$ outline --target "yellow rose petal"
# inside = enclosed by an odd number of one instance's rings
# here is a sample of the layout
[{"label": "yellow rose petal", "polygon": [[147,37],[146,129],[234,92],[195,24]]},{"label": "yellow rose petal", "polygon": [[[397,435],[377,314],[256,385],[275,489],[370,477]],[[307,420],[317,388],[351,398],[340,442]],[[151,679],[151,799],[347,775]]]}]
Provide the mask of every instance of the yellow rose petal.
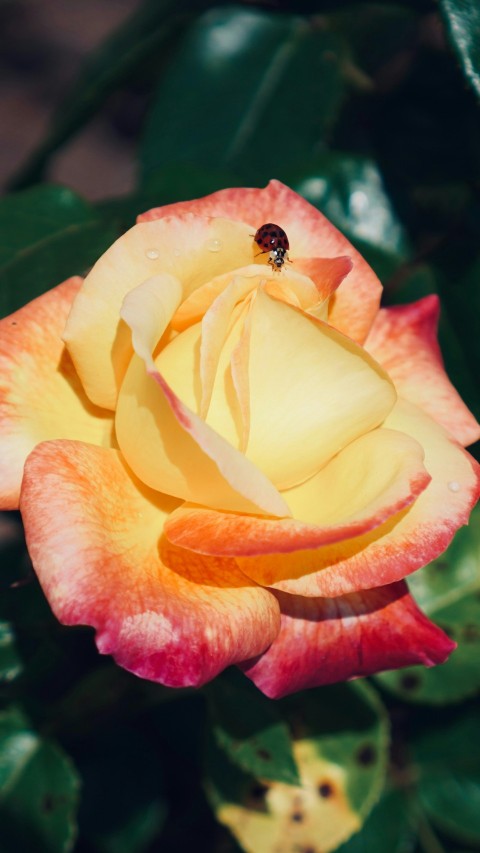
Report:
[{"label": "yellow rose petal", "polygon": [[[167,317],[178,295],[173,284],[162,293],[155,289],[155,280],[140,286],[124,300],[121,315],[131,332],[135,354],[132,358],[123,382],[117,406],[116,431],[119,444],[126,460],[134,472],[146,485],[171,495],[209,506],[250,513],[262,513],[284,516],[290,513],[280,494],[262,473],[237,450],[196,415],[175,392],[154,363],[152,352],[163,330],[157,327],[156,317]],[[175,346],[184,336],[179,336],[171,342]],[[184,334],[195,332],[195,327]],[[167,276],[159,277],[164,283]],[[182,363],[174,359],[175,366]]]},{"label": "yellow rose petal", "polygon": [[187,213],[182,215],[136,225],[115,242],[93,267],[75,300],[63,336],[87,394],[93,403],[114,410],[118,391],[132,353],[129,330],[120,322],[119,311],[125,295],[148,278],[165,273],[175,276],[182,284],[184,297],[226,269],[244,266],[251,255],[251,239],[247,225],[222,219],[212,219]]},{"label": "yellow rose petal", "polygon": [[250,433],[246,455],[259,466],[279,489],[291,488],[314,474],[333,456],[357,437],[381,424],[394,405],[396,392],[386,373],[355,343],[327,325],[259,292],[252,307],[250,343]]}]

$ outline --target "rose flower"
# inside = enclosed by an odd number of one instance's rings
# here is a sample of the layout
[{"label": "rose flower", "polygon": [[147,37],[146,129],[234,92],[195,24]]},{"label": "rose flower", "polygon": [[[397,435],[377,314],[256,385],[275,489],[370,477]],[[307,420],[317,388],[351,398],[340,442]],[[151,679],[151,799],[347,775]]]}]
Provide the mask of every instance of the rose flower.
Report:
[{"label": "rose flower", "polygon": [[[362,257],[322,214],[278,181],[263,189],[235,189],[149,211],[102,256],[84,280],[72,278],[1,321],[0,356],[1,507],[21,509],[31,560],[50,605],[61,622],[94,626],[99,650],[135,674],[171,686],[200,685],[235,663],[271,698],[309,687],[416,663],[443,663],[455,644],[416,607],[403,578],[442,553],[478,498],[478,466],[462,447],[480,437],[479,427],[446,377],[436,340],[437,300],[433,295],[408,306],[379,309],[381,285]],[[264,223],[278,223],[290,245],[279,267],[253,237]]]}]

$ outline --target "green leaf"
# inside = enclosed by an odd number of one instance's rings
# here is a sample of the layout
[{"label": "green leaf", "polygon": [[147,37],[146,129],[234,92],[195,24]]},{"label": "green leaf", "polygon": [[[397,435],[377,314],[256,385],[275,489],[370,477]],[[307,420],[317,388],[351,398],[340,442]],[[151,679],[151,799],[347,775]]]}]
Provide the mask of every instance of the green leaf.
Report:
[{"label": "green leaf", "polygon": [[41,186],[4,197],[0,201],[0,316],[10,313],[51,287],[56,285],[72,275],[84,273],[117,236],[113,228],[101,222],[91,207],[77,195],[65,188],[54,186]]},{"label": "green leaf", "polygon": [[76,829],[75,825],[79,780],[73,765],[61,749],[54,743],[44,739],[31,729],[26,719],[19,711],[12,710],[0,713],[0,848],[3,853],[16,853],[20,850],[31,850],[37,853],[65,853],[72,849]]},{"label": "green leaf", "polygon": [[191,164],[186,164],[181,167],[170,167],[156,171],[150,175],[148,182],[135,193],[123,197],[108,199],[97,204],[96,207],[100,215],[107,220],[115,220],[121,232],[134,225],[138,215],[152,208],[180,201],[189,200],[203,196],[224,188],[228,188],[239,185],[239,178],[223,171],[199,168]]},{"label": "green leaf", "polygon": [[454,719],[448,724],[440,726],[419,736],[414,745],[418,779],[418,798],[430,819],[438,828],[459,842],[478,845],[480,841],[480,754],[477,748],[480,719],[480,709],[476,707],[460,717]]},{"label": "green leaf", "polygon": [[413,848],[414,833],[409,819],[407,803],[403,795],[399,791],[391,790],[386,793],[372,811],[361,830],[345,843],[338,848],[338,853],[383,853],[387,850],[391,853],[410,853]]},{"label": "green leaf", "polygon": [[480,690],[480,506],[473,511],[469,526],[459,530],[452,544],[442,556],[414,574],[409,579],[409,585],[416,600],[431,619],[441,627],[458,643],[458,647],[444,665],[431,668],[410,667],[399,671],[384,673],[376,677],[379,683],[404,699],[415,702],[441,704],[460,701]]},{"label": "green leaf", "polygon": [[325,152],[296,174],[292,172],[289,185],[318,208],[344,233],[351,239],[391,254],[396,260],[397,264],[407,256],[409,249],[405,231],[394,210],[384,187],[381,175],[375,162],[369,158],[336,152]]},{"label": "green leaf", "polygon": [[[480,346],[476,319],[480,310],[480,291],[478,284],[480,273],[480,255],[478,251],[478,232],[469,232],[462,239],[445,241],[444,247],[435,255],[433,267],[438,291],[441,297],[443,306],[453,329],[461,342],[463,352],[475,381],[477,401],[480,397]],[[480,417],[480,412],[476,408],[475,414]]]},{"label": "green leaf", "polygon": [[298,772],[293,755],[291,737],[287,725],[282,719],[275,705],[268,700],[248,682],[237,673],[229,672],[215,681],[206,688],[214,734],[219,744],[233,762],[246,772],[256,777],[279,781],[289,784],[299,784]]},{"label": "green leaf", "polygon": [[[319,849],[330,852],[360,827],[377,799],[383,785],[387,753],[387,718],[377,695],[367,684],[359,681],[310,691],[277,702],[276,706],[290,729],[293,740],[293,751],[300,777],[300,785],[296,786],[246,774],[217,743],[210,744],[207,791],[218,819],[227,826],[244,849],[263,852]],[[237,716],[244,714],[245,706],[237,709]]]},{"label": "green leaf", "polygon": [[475,0],[440,0],[439,4],[446,26],[447,32],[459,59],[464,74],[478,96],[480,96],[480,7]]},{"label": "green leaf", "polygon": [[265,182],[272,177],[282,178],[290,165],[309,157],[322,145],[338,113],[344,93],[341,65],[342,43],[334,33],[296,15],[268,13],[236,7],[208,11],[193,25],[162,79],[148,120],[141,150],[143,181],[147,183],[151,172],[159,168],[181,163],[233,171],[247,181]]},{"label": "green leaf", "polygon": [[121,725],[117,723],[115,727],[89,739],[78,762],[83,782],[83,793],[79,819],[82,835],[90,841],[98,853],[144,853],[161,829],[166,813],[163,788],[162,770],[151,742],[132,727]]},{"label": "green leaf", "polygon": [[51,127],[45,138],[16,176],[11,185],[12,189],[19,189],[39,180],[42,176],[54,152],[69,139],[101,108],[109,95],[127,81],[131,81],[134,73],[147,66],[148,61],[156,60],[156,66],[172,39],[195,11],[209,5],[207,0],[147,0],[95,51],[90,54],[77,81],[52,119]]},{"label": "green leaf", "polygon": [[14,628],[12,624],[5,621],[0,620],[0,684],[11,682],[21,673],[23,666],[21,657],[17,646]]}]

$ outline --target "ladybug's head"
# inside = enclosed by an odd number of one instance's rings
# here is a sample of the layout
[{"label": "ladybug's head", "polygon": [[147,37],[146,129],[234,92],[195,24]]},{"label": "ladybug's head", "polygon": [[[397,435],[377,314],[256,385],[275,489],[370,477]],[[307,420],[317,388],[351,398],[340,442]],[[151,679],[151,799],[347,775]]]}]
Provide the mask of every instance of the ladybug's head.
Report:
[{"label": "ladybug's head", "polygon": [[278,269],[281,269],[285,262],[285,249],[281,248],[282,247],[277,247],[270,252],[270,258],[272,265]]}]

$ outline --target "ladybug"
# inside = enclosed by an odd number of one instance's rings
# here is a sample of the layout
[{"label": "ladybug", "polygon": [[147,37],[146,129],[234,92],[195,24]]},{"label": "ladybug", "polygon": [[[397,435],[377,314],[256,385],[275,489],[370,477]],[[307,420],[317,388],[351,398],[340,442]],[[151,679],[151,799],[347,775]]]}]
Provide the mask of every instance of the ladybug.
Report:
[{"label": "ladybug", "polygon": [[266,223],[259,228],[254,235],[254,239],[261,250],[260,254],[269,252],[269,258],[268,262],[274,270],[280,271],[284,264],[285,260],[289,261],[288,253],[289,247],[289,241],[286,232],[278,225],[271,223]]}]

